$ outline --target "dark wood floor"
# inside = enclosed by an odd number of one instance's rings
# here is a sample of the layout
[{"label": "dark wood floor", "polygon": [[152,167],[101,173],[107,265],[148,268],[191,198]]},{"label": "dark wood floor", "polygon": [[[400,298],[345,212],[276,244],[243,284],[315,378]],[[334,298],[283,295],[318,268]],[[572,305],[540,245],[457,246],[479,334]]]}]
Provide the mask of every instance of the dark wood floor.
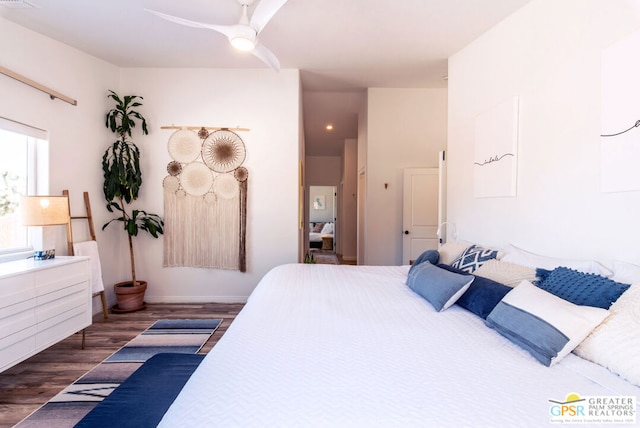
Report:
[{"label": "dark wood floor", "polygon": [[0,374],[0,427],[11,427],[45,403],[63,389],[76,380],[151,325],[156,319],[223,318],[223,322],[200,352],[207,353],[222,336],[244,304],[237,304],[206,303],[208,304],[149,304],[145,310],[127,314],[109,314],[109,319],[104,320],[101,314],[95,316],[92,324],[86,331],[86,349],[81,349],[81,334],[76,334]]}]

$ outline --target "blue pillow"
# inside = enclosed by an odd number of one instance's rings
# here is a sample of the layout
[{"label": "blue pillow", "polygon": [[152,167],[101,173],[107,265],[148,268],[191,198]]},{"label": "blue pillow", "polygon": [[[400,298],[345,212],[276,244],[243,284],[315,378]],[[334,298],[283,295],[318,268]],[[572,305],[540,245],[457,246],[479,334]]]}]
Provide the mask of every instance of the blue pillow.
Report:
[{"label": "blue pillow", "polygon": [[[489,314],[494,308],[511,289],[510,287],[487,278],[479,276],[474,276],[475,278],[471,285],[468,289],[455,303],[460,306],[482,318],[486,319]],[[465,272],[445,264],[438,264],[438,266],[449,271],[461,274]]]},{"label": "blue pillow", "polygon": [[421,263],[408,275],[406,284],[416,293],[431,303],[434,308],[439,312],[444,310],[451,306],[469,287],[474,279],[472,275],[462,275],[445,270],[429,263]]},{"label": "blue pillow", "polygon": [[498,254],[497,250],[488,249],[475,245],[473,245],[468,248],[450,264],[452,266],[466,272],[471,273],[474,271],[487,261],[496,258]]},{"label": "blue pillow", "polygon": [[563,299],[575,304],[585,306],[589,306],[608,309],[631,285],[617,282],[600,275],[589,273],[580,272],[576,270],[565,267],[557,267],[551,271],[540,269],[536,269],[536,275],[542,278],[535,285],[542,289]]},{"label": "blue pillow", "polygon": [[414,262],[410,268],[409,273],[418,265],[426,261],[434,265],[438,263],[440,255],[438,251],[433,249],[423,252]]}]

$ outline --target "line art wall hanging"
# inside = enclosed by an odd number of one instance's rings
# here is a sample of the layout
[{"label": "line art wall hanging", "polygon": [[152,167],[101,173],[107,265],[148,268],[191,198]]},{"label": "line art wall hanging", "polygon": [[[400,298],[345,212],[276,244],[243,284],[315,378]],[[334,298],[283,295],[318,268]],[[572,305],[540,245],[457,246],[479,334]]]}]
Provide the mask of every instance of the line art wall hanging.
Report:
[{"label": "line art wall hanging", "polygon": [[640,133],[638,116],[640,110],[638,73],[640,72],[640,65],[634,56],[640,47],[640,31],[637,31],[607,47],[602,53],[601,78],[601,137],[600,141],[601,149],[601,192],[623,192],[640,190],[640,172],[638,168],[638,161],[640,157]]},{"label": "line art wall hanging", "polygon": [[515,96],[486,111],[476,117],[474,137],[474,161],[473,165],[474,177],[474,197],[478,198],[487,197],[505,197],[516,196],[517,172],[517,158],[519,107],[519,97]]},{"label": "line art wall hanging", "polygon": [[167,149],[172,159],[167,166],[168,174],[163,181],[165,230],[164,249],[164,267],[193,267],[238,270],[246,273],[246,223],[248,171],[243,165],[246,155],[245,143],[236,133],[226,128],[186,127],[171,127],[162,129],[177,129],[169,138]]}]

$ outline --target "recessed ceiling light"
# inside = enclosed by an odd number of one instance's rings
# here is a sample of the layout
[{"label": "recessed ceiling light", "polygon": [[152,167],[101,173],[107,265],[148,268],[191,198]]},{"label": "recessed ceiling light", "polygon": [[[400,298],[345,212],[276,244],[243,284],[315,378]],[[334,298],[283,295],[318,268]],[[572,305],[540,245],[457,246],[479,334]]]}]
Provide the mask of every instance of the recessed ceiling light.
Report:
[{"label": "recessed ceiling light", "polygon": [[331,124],[327,124],[326,127],[325,127],[327,131],[332,131],[333,129],[333,125]]}]

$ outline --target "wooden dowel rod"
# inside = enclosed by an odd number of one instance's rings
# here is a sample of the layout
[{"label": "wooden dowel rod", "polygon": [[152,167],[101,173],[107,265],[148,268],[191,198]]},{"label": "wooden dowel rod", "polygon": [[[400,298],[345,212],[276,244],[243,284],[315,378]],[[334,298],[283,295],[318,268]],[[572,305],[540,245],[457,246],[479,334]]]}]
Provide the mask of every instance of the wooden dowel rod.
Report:
[{"label": "wooden dowel rod", "polygon": [[250,129],[248,128],[240,128],[238,127],[234,128],[224,127],[217,127],[195,126],[176,126],[172,125],[170,126],[161,126],[161,129],[181,129],[198,130],[203,129],[208,130],[212,130],[216,131],[218,130],[241,131],[250,131]]},{"label": "wooden dowel rod", "polygon": [[50,96],[51,100],[56,98],[75,106],[77,105],[77,101],[58,92],[36,82],[20,74],[14,72],[4,67],[0,66],[0,73],[5,75],[31,87],[46,93]]}]

